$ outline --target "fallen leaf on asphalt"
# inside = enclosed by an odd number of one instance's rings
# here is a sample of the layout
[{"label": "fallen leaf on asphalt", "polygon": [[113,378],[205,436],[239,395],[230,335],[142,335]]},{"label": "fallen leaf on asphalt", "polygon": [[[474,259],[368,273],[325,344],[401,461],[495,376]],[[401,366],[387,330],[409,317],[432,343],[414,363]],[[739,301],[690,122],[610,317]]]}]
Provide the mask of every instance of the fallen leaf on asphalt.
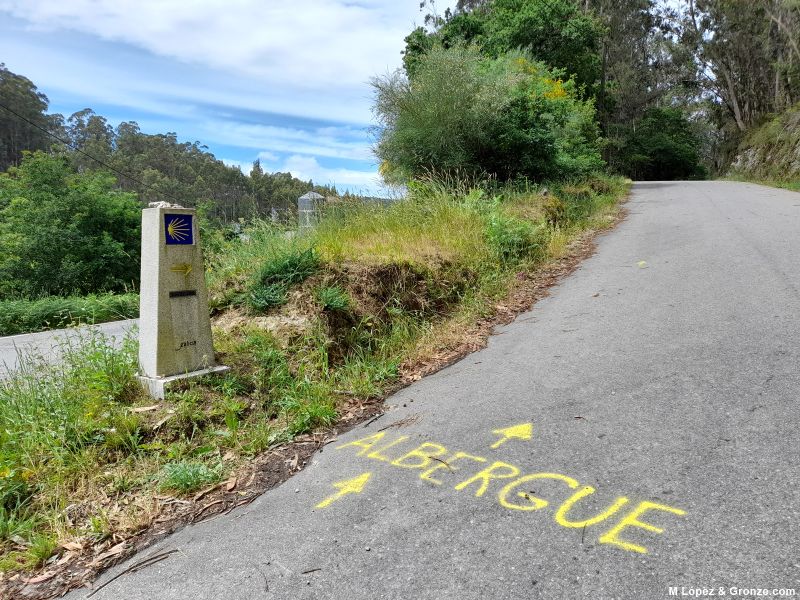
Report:
[{"label": "fallen leaf on asphalt", "polygon": [[643,261],[639,261],[637,264],[639,268],[647,268],[648,264],[646,261],[642,260]]}]

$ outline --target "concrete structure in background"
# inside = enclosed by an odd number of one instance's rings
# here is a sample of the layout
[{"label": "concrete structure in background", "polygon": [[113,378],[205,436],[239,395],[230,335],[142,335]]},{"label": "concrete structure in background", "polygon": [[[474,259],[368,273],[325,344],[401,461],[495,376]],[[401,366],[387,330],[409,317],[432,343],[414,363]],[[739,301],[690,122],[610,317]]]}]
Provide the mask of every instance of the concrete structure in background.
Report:
[{"label": "concrete structure in background", "polygon": [[319,221],[322,208],[325,198],[321,194],[311,191],[298,198],[298,230],[300,234],[313,230]]},{"label": "concrete structure in background", "polygon": [[141,276],[139,335],[140,347],[139,351],[140,381],[154,398],[163,398],[166,386],[177,380],[227,370],[215,363],[203,262],[195,210],[164,203],[152,203],[150,208],[143,210],[142,222]]}]

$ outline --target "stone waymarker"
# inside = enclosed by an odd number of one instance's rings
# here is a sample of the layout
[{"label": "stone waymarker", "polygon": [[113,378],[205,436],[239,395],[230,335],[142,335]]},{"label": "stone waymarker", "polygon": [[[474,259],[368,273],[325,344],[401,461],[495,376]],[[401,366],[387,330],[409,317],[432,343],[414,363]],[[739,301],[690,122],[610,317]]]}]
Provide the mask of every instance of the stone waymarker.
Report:
[{"label": "stone waymarker", "polygon": [[140,381],[154,398],[163,398],[166,386],[174,381],[229,369],[215,364],[203,263],[195,210],[161,202],[151,204],[142,214],[141,280],[139,332],[139,351]]},{"label": "stone waymarker", "polygon": [[298,229],[301,234],[306,233],[314,229],[317,225],[319,221],[322,206],[325,199],[322,195],[313,191],[311,191],[298,198]]}]

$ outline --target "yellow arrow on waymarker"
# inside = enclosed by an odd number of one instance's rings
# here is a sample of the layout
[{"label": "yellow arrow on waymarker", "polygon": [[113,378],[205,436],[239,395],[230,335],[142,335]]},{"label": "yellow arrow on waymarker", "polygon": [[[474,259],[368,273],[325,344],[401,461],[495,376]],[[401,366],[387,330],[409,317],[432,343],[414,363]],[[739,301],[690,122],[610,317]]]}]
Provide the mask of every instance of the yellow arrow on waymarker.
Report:
[{"label": "yellow arrow on waymarker", "polygon": [[533,430],[532,423],[528,423],[501,429],[492,430],[492,433],[503,436],[490,447],[493,449],[497,448],[510,439],[528,440],[532,438],[532,434]]},{"label": "yellow arrow on waymarker", "polygon": [[359,493],[363,490],[371,476],[371,472],[367,472],[355,478],[339,482],[333,484],[333,487],[337,488],[339,491],[316,505],[316,508],[325,508],[338,499],[348,494],[355,493]]},{"label": "yellow arrow on waymarker", "polygon": [[187,276],[192,272],[192,265],[188,263],[179,263],[172,266],[170,270],[176,273],[181,273]]}]

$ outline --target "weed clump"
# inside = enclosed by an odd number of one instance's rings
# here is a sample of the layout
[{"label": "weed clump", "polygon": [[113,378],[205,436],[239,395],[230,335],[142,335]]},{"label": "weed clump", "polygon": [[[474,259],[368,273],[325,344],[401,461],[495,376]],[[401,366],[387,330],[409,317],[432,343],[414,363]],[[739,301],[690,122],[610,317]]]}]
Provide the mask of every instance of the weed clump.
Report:
[{"label": "weed clump", "polygon": [[351,300],[347,292],[338,286],[326,286],[318,289],[316,293],[316,297],[323,310],[334,312],[343,312],[348,310],[351,306]]},{"label": "weed clump", "polygon": [[285,303],[290,286],[301,282],[316,272],[319,267],[319,258],[313,247],[302,250],[291,247],[265,260],[260,268],[256,278],[250,288],[248,299],[248,303],[251,309],[262,312]]},{"label": "weed clump", "polygon": [[507,263],[513,263],[528,258],[541,257],[545,241],[543,234],[544,230],[539,224],[533,224],[512,216],[507,215],[500,212],[496,212],[490,215],[487,225],[487,234],[489,243],[495,251],[502,262]]},{"label": "weed clump", "polygon": [[204,486],[215,483],[221,479],[221,470],[217,468],[211,468],[199,461],[184,460],[164,465],[159,476],[159,489],[163,491],[171,491],[185,494],[199,489]]}]

